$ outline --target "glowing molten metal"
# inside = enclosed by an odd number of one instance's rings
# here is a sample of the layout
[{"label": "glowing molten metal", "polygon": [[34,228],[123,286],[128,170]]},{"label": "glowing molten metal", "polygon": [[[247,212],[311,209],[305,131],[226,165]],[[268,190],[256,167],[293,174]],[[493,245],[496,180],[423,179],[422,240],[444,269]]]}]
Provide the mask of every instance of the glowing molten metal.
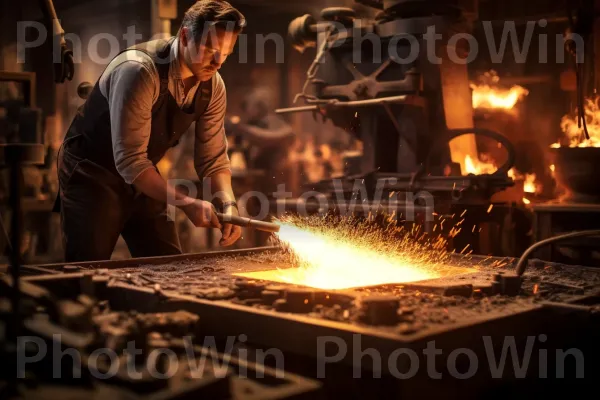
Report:
[{"label": "glowing molten metal", "polygon": [[289,218],[281,226],[278,238],[282,245],[290,251],[293,262],[298,268],[283,269],[241,274],[247,277],[295,284],[324,289],[339,289],[397,283],[411,282],[470,272],[470,269],[446,266],[442,264],[449,257],[443,248],[444,243],[441,239],[431,246],[409,239],[406,234],[403,238],[393,238],[394,232],[399,233],[401,229],[389,229],[385,230],[353,224],[348,220],[343,220],[334,225],[326,220]]}]

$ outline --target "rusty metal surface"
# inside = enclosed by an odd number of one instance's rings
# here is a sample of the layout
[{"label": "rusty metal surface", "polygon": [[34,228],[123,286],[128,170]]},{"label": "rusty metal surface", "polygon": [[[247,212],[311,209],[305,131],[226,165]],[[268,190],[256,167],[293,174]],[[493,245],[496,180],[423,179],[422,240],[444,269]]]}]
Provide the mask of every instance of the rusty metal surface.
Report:
[{"label": "rusty metal surface", "polygon": [[231,256],[233,257],[278,251],[278,247],[261,247],[255,248],[236,250],[214,251],[200,253],[184,254],[172,256],[145,257],[122,260],[112,260],[66,263],[59,263],[32,265],[25,265],[22,269],[27,269],[33,272],[43,269],[50,271],[61,271],[65,269],[80,267],[84,269],[101,268],[113,269],[118,268],[134,267],[142,265],[149,265],[164,264],[176,262],[182,262],[207,259],[222,256]]},{"label": "rusty metal surface", "polygon": [[[27,329],[49,333],[58,326],[70,333],[63,339],[73,346],[86,346],[90,338],[81,334],[95,325],[103,344],[119,349],[130,339],[172,349],[181,348],[181,335],[219,340],[235,339],[237,345],[256,353],[281,352],[285,362],[277,366],[301,380],[272,386],[266,380],[263,394],[271,393],[272,398],[292,398],[295,389],[309,398],[318,398],[314,382],[300,377],[319,379],[315,367],[324,353],[324,346],[347,350],[326,367],[326,378],[321,380],[328,398],[408,398],[417,391],[426,397],[449,393],[449,398],[480,398],[499,382],[482,371],[468,381],[468,388],[453,395],[457,380],[436,380],[432,386],[423,374],[430,366],[423,364],[419,375],[409,380],[396,380],[394,371],[409,371],[413,361],[398,356],[399,351],[422,355],[432,342],[439,351],[438,365],[450,365],[456,350],[467,349],[484,359],[489,351],[484,338],[489,338],[493,352],[503,351],[506,337],[513,338],[519,347],[532,337],[546,335],[554,348],[584,348],[586,360],[590,359],[590,343],[600,326],[600,270],[532,260],[522,280],[514,274],[514,260],[479,256],[453,257],[452,265],[477,269],[471,273],[421,282],[366,287],[350,290],[323,290],[243,278],[233,275],[240,271],[256,271],[288,267],[286,254],[273,248],[248,251],[219,252],[183,257],[166,257],[118,262],[111,261],[89,265],[58,265],[37,267],[38,274],[23,278],[24,302],[35,301],[45,317],[41,326],[26,322]],[[353,380],[357,371],[364,377],[384,375],[385,380]],[[0,280],[0,293],[9,293],[10,279]],[[373,354],[385,362],[378,364],[371,360]],[[552,392],[546,380],[541,387]],[[256,393],[253,398],[268,398]],[[47,269],[57,273],[45,275]],[[135,387],[140,382],[128,382]]]},{"label": "rusty metal surface", "polygon": [[[515,335],[544,327],[552,321],[552,313],[562,305],[563,310],[570,310],[570,305],[597,299],[600,294],[600,270],[533,261],[522,281],[514,275],[514,260],[488,257],[455,257],[456,266],[477,268],[475,273],[408,284],[375,286],[350,290],[323,290],[237,277],[232,274],[241,271],[256,271],[289,267],[286,256],[272,248],[242,252],[214,252],[185,259],[179,256],[147,260],[132,260],[124,264],[111,261],[94,265],[94,270],[89,266],[67,266],[70,273],[62,276],[35,276],[24,279],[52,290],[53,285],[70,277],[74,286],[81,287],[80,280],[86,277],[93,282],[93,286],[117,309],[135,308],[141,312],[163,312],[184,310],[201,316],[213,333],[226,336],[244,334],[254,343],[314,357],[318,338],[333,335],[351,343],[353,335],[359,334],[371,345],[388,354],[400,345],[418,348],[431,339],[451,347],[468,345],[474,334]],[[352,355],[343,361],[352,364]]]}]

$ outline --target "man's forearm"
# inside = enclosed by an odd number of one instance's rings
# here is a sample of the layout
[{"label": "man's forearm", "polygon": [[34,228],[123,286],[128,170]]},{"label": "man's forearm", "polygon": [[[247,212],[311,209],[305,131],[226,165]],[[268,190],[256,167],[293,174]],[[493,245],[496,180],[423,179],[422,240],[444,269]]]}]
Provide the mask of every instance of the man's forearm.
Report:
[{"label": "man's forearm", "polygon": [[177,206],[183,206],[191,203],[195,201],[195,199],[180,191],[171,185],[153,168],[149,168],[143,172],[134,180],[133,185],[140,191],[149,197],[162,202]]},{"label": "man's forearm", "polygon": [[212,205],[205,201],[197,200],[179,191],[162,178],[158,172],[153,168],[149,168],[143,172],[135,179],[133,183],[136,188],[149,197],[159,201],[179,207],[196,227],[212,227],[221,229],[222,227]]},{"label": "man's forearm", "polygon": [[235,201],[235,196],[233,192],[230,172],[219,172],[215,174],[208,177],[209,181],[210,192],[211,198],[217,199],[217,202],[226,202]]}]

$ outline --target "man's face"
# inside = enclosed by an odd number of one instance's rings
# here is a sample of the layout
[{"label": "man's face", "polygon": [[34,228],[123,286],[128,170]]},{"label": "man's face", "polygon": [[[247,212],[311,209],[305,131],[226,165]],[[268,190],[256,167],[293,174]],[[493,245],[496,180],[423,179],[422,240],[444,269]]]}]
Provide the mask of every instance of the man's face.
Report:
[{"label": "man's face", "polygon": [[195,44],[193,40],[187,40],[192,37],[184,27],[181,38],[184,54],[184,58],[186,65],[197,79],[201,81],[207,81],[218,71],[228,56],[233,52],[238,36],[238,32],[229,31],[222,28],[213,28],[207,31],[203,38],[197,40]]}]

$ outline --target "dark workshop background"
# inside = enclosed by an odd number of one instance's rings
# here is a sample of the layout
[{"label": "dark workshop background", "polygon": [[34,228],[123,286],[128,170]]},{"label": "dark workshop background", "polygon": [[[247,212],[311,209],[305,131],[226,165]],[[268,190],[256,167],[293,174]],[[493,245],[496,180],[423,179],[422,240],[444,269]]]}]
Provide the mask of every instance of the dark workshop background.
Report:
[{"label": "dark workshop background", "polygon": [[[42,20],[35,0],[23,0],[18,2],[4,1],[0,4],[0,69],[8,71],[31,71],[36,73],[38,106],[43,110],[45,143],[48,147],[48,163],[45,169],[36,168],[26,171],[30,199],[26,201],[26,239],[22,245],[28,262],[60,260],[61,249],[58,215],[49,213],[56,191],[55,156],[77,108],[84,102],[77,94],[77,86],[83,82],[95,83],[106,65],[91,62],[86,46],[93,35],[107,33],[119,37],[127,32],[128,27],[134,26],[142,41],[148,40],[162,28],[156,17],[156,3],[150,0],[55,0],[56,9],[66,32],[81,38],[83,52],[73,80],[61,85],[54,85],[52,71],[47,60],[51,59],[51,43],[28,52],[25,64],[17,64],[15,21]],[[283,62],[277,62],[274,42],[267,43],[264,63],[256,63],[256,35],[276,33],[285,40],[289,22],[306,12],[316,16],[323,8],[331,6],[352,6],[365,16],[375,13],[349,0],[305,0],[301,1],[257,0],[235,0],[231,2],[245,14],[248,24],[245,34],[248,41],[248,61],[240,64],[238,53],[232,55],[220,72],[227,86],[228,118],[241,113],[242,98],[255,91],[268,94],[271,109],[291,106],[295,94],[301,91],[308,68],[314,56],[314,49],[301,54],[293,49],[286,39],[284,45]],[[501,76],[510,76],[515,84],[527,81],[529,94],[520,106],[528,116],[519,120],[519,137],[510,139],[530,143],[530,154],[537,154],[538,163],[545,169],[543,149],[560,137],[560,117],[572,108],[575,86],[567,64],[528,62],[520,65],[508,56],[505,63],[493,66]],[[286,114],[285,119],[292,127],[300,143],[295,150],[304,165],[297,172],[298,182],[315,181],[339,173],[339,162],[326,162],[324,153],[333,160],[332,152],[352,151],[354,144],[350,135],[329,123],[324,124],[309,113]],[[564,17],[553,24],[552,17],[564,1],[490,1],[481,0],[479,4],[480,19],[504,20],[528,14],[527,20],[544,17],[551,21],[549,32],[564,33],[566,21]],[[185,251],[197,251],[215,247],[214,233],[192,229],[183,221],[181,227],[182,243]],[[491,68],[485,49],[485,40],[480,40],[480,57],[469,68],[472,81]],[[183,14],[193,0],[178,0],[177,18],[171,21],[171,34],[175,34]],[[129,257],[126,248],[119,242],[114,258]],[[248,247],[256,243],[249,233],[237,246]],[[100,56],[108,55],[107,41],[102,41],[99,46]],[[164,168],[170,168],[175,161],[166,157]],[[537,41],[533,40],[531,54],[537,54]],[[10,214],[3,206],[2,216],[6,222]],[[520,169],[531,169],[536,167],[527,165]],[[7,90],[1,85],[0,96]],[[2,197],[6,198],[7,191],[4,187]],[[551,52],[547,58],[555,59]],[[120,41],[123,49],[126,41]]]}]

